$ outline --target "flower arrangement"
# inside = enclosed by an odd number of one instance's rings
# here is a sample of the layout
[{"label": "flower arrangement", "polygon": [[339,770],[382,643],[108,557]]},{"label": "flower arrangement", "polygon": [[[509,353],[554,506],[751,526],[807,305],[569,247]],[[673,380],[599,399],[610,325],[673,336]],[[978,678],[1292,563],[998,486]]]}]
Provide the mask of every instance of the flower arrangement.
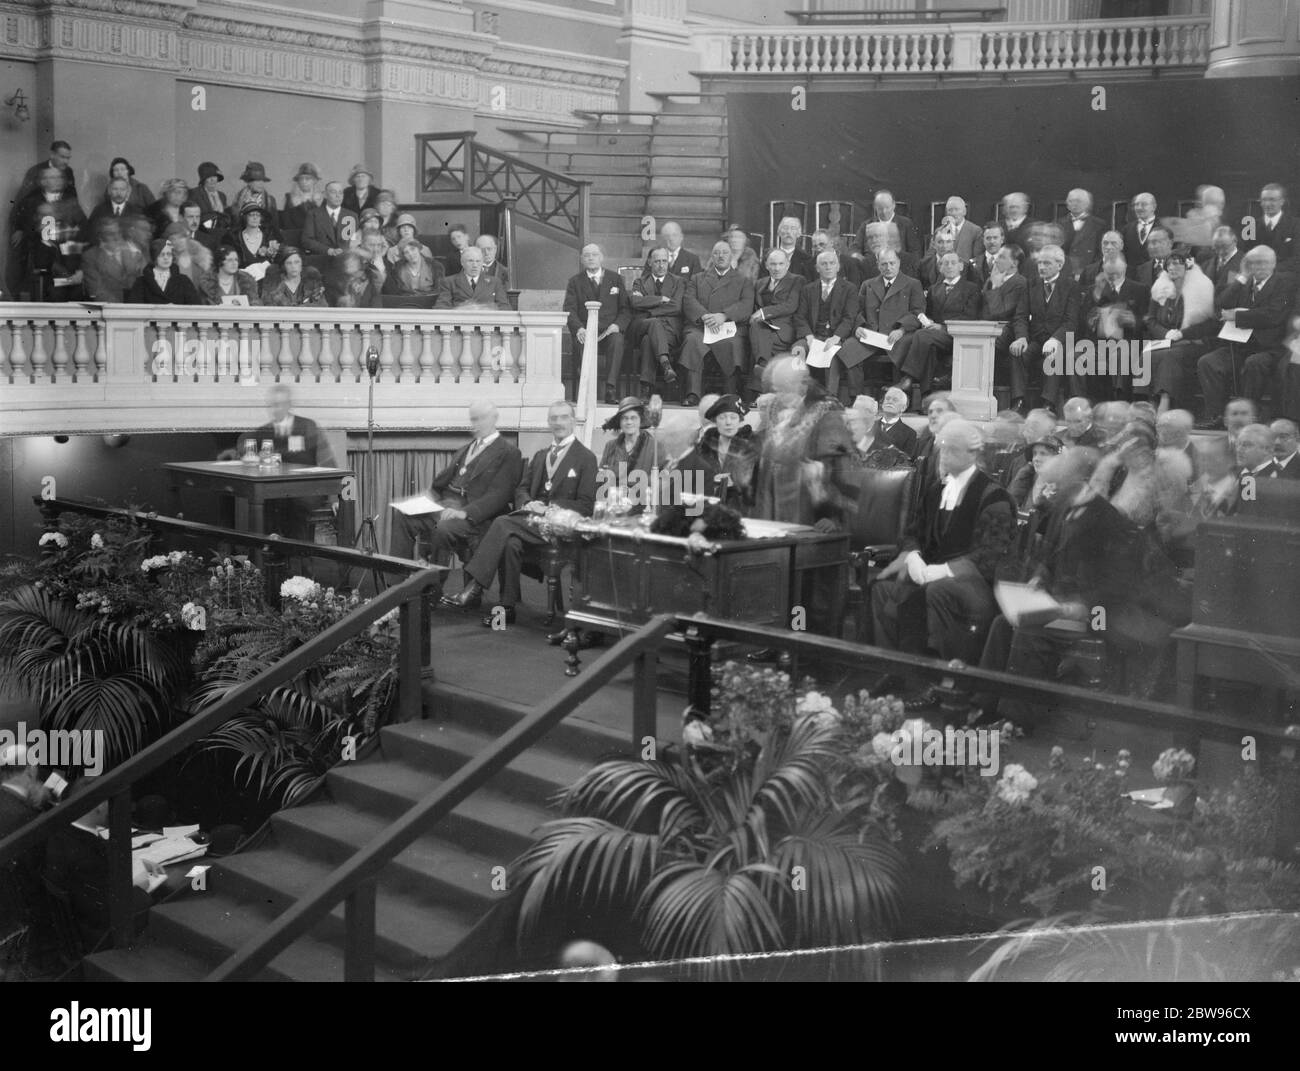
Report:
[{"label": "flower arrangement", "polygon": [[1028,800],[1031,793],[1038,787],[1039,781],[1020,764],[1010,764],[1004,768],[995,790],[998,798],[1007,803],[1017,805]]},{"label": "flower arrangement", "polygon": [[1153,764],[1152,773],[1159,782],[1173,782],[1184,781],[1190,778],[1196,765],[1194,757],[1186,750],[1170,748],[1162,752]]}]

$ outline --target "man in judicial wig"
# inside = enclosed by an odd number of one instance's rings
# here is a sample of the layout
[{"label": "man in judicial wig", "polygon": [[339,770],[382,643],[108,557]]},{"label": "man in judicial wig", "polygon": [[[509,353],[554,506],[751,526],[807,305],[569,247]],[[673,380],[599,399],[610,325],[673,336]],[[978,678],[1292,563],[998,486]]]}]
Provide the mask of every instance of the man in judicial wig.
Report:
[{"label": "man in judicial wig", "polygon": [[[457,596],[443,596],[439,604],[461,610],[476,609],[481,605],[483,594],[497,576],[500,581],[500,604],[505,624],[513,624],[521,595],[520,582],[524,547],[548,545],[548,539],[532,526],[524,514],[543,516],[551,506],[574,511],[587,518],[593,513],[597,489],[597,458],[575,438],[576,415],[572,404],[563,400],[553,403],[548,410],[548,423],[554,442],[534,455],[515,491],[515,512],[494,519],[465,568],[466,586]],[[497,627],[498,616],[490,613],[481,620],[485,628]]]},{"label": "man in judicial wig", "polygon": [[394,557],[414,558],[416,541],[424,538],[429,544],[428,560],[437,565],[448,565],[453,552],[467,561],[493,520],[508,509],[523,470],[523,463],[520,451],[497,431],[498,410],[491,402],[477,401],[469,406],[468,415],[473,437],[433,479],[428,495],[444,508],[434,513],[410,516],[399,511],[395,513],[389,553]]},{"label": "man in judicial wig", "polygon": [[960,659],[972,664],[980,655],[988,628],[998,611],[992,588],[996,571],[1012,550],[1016,533],[1016,510],[1008,492],[976,466],[984,439],[977,426],[960,418],[946,421],[936,434],[942,480],[926,490],[898,557],[882,572],[870,592],[877,645],[920,655],[931,648],[941,660]]}]

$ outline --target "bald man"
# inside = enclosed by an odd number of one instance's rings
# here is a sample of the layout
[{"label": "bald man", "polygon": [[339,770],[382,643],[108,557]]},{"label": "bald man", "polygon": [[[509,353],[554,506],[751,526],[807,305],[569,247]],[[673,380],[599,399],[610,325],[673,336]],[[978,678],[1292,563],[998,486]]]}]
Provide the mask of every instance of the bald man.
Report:
[{"label": "bald man", "polygon": [[604,394],[604,404],[617,405],[619,400],[618,382],[621,370],[625,339],[632,316],[632,305],[620,274],[603,268],[603,252],[597,244],[588,244],[580,251],[582,270],[568,280],[563,308],[568,315],[568,326],[574,341],[574,355],[579,367],[587,333],[588,313],[585,305],[589,302],[600,302],[597,325],[597,353],[607,358]]},{"label": "bald man", "polygon": [[977,426],[960,418],[944,421],[936,435],[941,480],[926,491],[898,556],[882,573],[871,589],[875,642],[883,648],[921,654],[931,650],[944,660],[959,658],[972,665],[978,660],[989,626],[997,612],[992,587],[998,567],[1009,559],[1016,537],[1016,509],[1008,492],[976,466],[984,440]]},{"label": "bald man", "polygon": [[524,467],[520,451],[497,431],[498,411],[493,403],[478,400],[469,406],[468,417],[473,438],[454,455],[450,463],[433,477],[428,496],[445,508],[439,512],[412,517],[395,510],[389,555],[414,559],[417,540],[428,541],[427,561],[440,565],[449,565],[453,551],[466,562],[494,518],[508,511]]}]

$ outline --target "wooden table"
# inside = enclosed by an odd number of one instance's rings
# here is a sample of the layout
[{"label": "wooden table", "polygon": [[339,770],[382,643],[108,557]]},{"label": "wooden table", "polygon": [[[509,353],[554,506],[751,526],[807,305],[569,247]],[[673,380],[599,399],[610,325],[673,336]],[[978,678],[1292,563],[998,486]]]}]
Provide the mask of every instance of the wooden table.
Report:
[{"label": "wooden table", "polygon": [[[770,537],[715,542],[708,554],[691,553],[684,538],[648,534],[634,519],[586,525],[587,530],[563,541],[575,566],[574,597],[565,621],[569,628],[612,634],[634,631],[656,614],[671,612],[687,614],[704,613],[720,618],[781,628],[800,627],[791,614],[797,606],[808,606],[814,584],[830,597],[822,612],[829,623],[841,621],[848,587],[849,539],[847,532],[822,534],[809,527],[761,522],[779,534]],[[802,626],[815,631],[817,622],[808,619]]]},{"label": "wooden table", "polygon": [[[284,463],[271,469],[236,461],[166,462],[163,467],[168,471],[178,516],[182,489],[192,488],[212,493],[233,495],[235,499],[235,528],[265,535],[264,509],[268,501],[341,493],[344,479],[354,476],[350,470]],[[351,501],[341,497],[338,523],[341,543],[352,539]]]}]

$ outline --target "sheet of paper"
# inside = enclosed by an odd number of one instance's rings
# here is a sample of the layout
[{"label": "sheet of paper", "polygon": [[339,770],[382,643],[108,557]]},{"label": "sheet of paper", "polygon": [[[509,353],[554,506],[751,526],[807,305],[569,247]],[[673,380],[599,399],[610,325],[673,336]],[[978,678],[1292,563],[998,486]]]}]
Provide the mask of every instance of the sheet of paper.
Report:
[{"label": "sheet of paper", "polygon": [[169,827],[164,827],[162,833],[163,837],[170,838],[188,837],[193,834],[198,833],[200,828],[199,824],[186,825]]},{"label": "sheet of paper", "polygon": [[885,333],[863,329],[859,339],[867,345],[885,350],[889,350],[891,347],[888,337]]},{"label": "sheet of paper", "polygon": [[328,467],[322,466],[301,466],[296,471],[300,474],[313,473],[329,471]]},{"label": "sheet of paper", "polygon": [[145,847],[159,840],[163,839],[163,835],[158,833],[143,833],[132,836],[132,850]]},{"label": "sheet of paper", "polygon": [[719,341],[731,338],[735,336],[737,331],[737,324],[733,321],[726,321],[721,328],[715,331],[705,327],[703,340],[706,347]]},{"label": "sheet of paper", "polygon": [[425,494],[420,494],[409,498],[391,503],[392,508],[408,516],[417,516],[435,514],[442,511],[444,507]]},{"label": "sheet of paper", "polygon": [[756,539],[775,538],[781,538],[795,533],[809,531],[810,526],[758,519],[747,518],[742,522],[746,538]]},{"label": "sheet of paper", "polygon": [[132,882],[134,886],[142,889],[147,893],[151,893],[161,886],[166,883],[166,876],[162,874],[154,874],[149,872],[140,860],[133,860],[132,869]]},{"label": "sheet of paper", "polygon": [[815,340],[810,344],[806,362],[810,367],[821,368],[828,368],[840,347],[838,342],[826,342]]},{"label": "sheet of paper", "polygon": [[1172,344],[1169,339],[1149,340],[1144,346],[1144,351],[1148,352],[1158,350],[1169,348]]},{"label": "sheet of paper", "polygon": [[260,261],[249,265],[242,270],[261,283],[271,265],[269,261]]},{"label": "sheet of paper", "polygon": [[995,598],[1003,614],[1013,627],[1024,624],[1044,624],[1060,616],[1061,604],[1046,591],[1023,584],[1004,582],[998,582],[995,586]]},{"label": "sheet of paper", "polygon": [[197,845],[187,837],[164,838],[142,848],[133,850],[133,858],[139,861],[148,861],[161,865],[165,865],[200,856],[206,853],[206,845]]},{"label": "sheet of paper", "polygon": [[73,821],[72,825],[87,832],[100,836],[107,840],[109,832],[106,827],[90,824],[86,817],[83,817]]},{"label": "sheet of paper", "polygon": [[1249,328],[1242,328],[1232,323],[1225,323],[1219,333],[1218,338],[1232,342],[1247,342],[1251,338],[1253,331]]}]

